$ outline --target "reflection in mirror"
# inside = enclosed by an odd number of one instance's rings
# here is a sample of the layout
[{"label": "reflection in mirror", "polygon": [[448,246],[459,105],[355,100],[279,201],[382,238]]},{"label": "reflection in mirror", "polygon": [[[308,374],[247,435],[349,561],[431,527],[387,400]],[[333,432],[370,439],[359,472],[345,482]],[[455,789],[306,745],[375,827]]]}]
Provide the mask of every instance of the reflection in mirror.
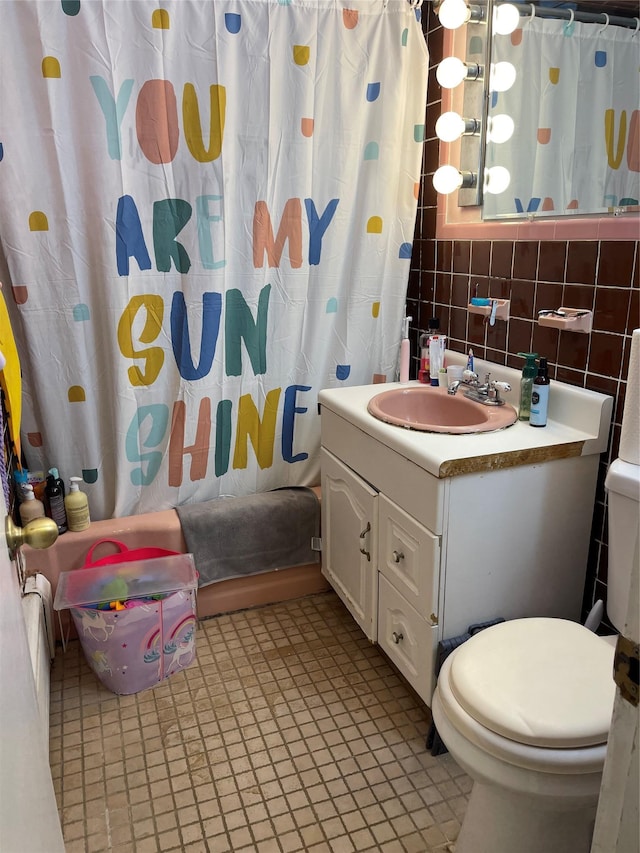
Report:
[{"label": "reflection in mirror", "polygon": [[[573,216],[584,214],[622,213],[638,209],[640,194],[640,76],[637,69],[640,46],[640,19],[620,15],[626,5],[638,13],[638,3],[598,4],[617,15],[584,14],[579,3],[562,3],[560,9],[548,4],[514,4],[521,14],[514,31],[502,34],[494,16],[494,31],[491,43],[491,65],[509,61],[517,70],[516,80],[508,90],[489,92],[485,167],[505,167],[512,177],[507,192],[483,195],[483,219],[495,219]],[[596,4],[587,4],[593,14]]]}]

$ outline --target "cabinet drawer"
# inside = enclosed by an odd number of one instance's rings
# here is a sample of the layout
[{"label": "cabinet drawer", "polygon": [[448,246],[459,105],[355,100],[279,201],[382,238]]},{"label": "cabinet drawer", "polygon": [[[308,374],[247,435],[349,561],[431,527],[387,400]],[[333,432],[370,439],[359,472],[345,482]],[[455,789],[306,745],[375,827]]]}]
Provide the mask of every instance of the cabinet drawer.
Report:
[{"label": "cabinet drawer", "polygon": [[438,639],[438,628],[420,616],[383,576],[379,575],[378,642],[380,646],[426,704],[430,705],[434,686],[435,659]]},{"label": "cabinet drawer", "polygon": [[440,539],[382,494],[379,497],[379,543],[378,560],[379,570],[385,577],[417,611],[422,616],[428,619],[437,612],[440,553]]}]

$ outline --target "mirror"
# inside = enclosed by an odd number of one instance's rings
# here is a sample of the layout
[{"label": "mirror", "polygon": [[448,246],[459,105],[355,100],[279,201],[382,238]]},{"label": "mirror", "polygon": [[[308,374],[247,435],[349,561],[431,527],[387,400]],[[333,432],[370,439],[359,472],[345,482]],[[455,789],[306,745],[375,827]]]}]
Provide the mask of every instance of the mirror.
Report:
[{"label": "mirror", "polygon": [[[490,49],[490,69],[495,69],[498,63],[511,63],[517,71],[514,84],[501,92],[487,85],[485,123],[484,169],[505,168],[511,174],[507,189],[499,193],[483,192],[481,217],[485,220],[556,218],[569,216],[638,213],[640,201],[640,76],[637,71],[640,42],[638,2],[607,2],[603,3],[512,3],[520,14],[513,32],[499,33],[494,13]],[[467,61],[474,61],[468,50],[474,35],[467,34]],[[507,4],[496,0],[495,11]]]}]

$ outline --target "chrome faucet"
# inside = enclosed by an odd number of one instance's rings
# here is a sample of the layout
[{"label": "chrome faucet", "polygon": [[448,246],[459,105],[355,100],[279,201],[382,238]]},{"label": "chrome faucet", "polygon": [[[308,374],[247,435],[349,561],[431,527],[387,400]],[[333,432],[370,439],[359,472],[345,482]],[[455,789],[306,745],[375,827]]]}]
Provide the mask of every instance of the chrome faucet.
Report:
[{"label": "chrome faucet", "polygon": [[502,406],[505,402],[500,395],[500,391],[511,391],[510,383],[490,380],[490,372],[485,375],[484,383],[480,385],[478,375],[469,370],[465,370],[463,374],[463,379],[453,381],[448,387],[448,394],[455,395],[461,386],[466,389],[464,395],[467,398],[485,405],[496,406]]}]

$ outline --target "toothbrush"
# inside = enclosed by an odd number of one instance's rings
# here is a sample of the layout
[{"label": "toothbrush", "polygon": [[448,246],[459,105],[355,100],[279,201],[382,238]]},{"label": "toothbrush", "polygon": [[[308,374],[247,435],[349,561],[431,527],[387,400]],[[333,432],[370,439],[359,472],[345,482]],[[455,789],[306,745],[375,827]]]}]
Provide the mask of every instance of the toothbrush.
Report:
[{"label": "toothbrush", "polygon": [[474,359],[473,350],[470,348],[468,352],[468,357],[466,369],[471,371],[472,373],[474,369]]}]

